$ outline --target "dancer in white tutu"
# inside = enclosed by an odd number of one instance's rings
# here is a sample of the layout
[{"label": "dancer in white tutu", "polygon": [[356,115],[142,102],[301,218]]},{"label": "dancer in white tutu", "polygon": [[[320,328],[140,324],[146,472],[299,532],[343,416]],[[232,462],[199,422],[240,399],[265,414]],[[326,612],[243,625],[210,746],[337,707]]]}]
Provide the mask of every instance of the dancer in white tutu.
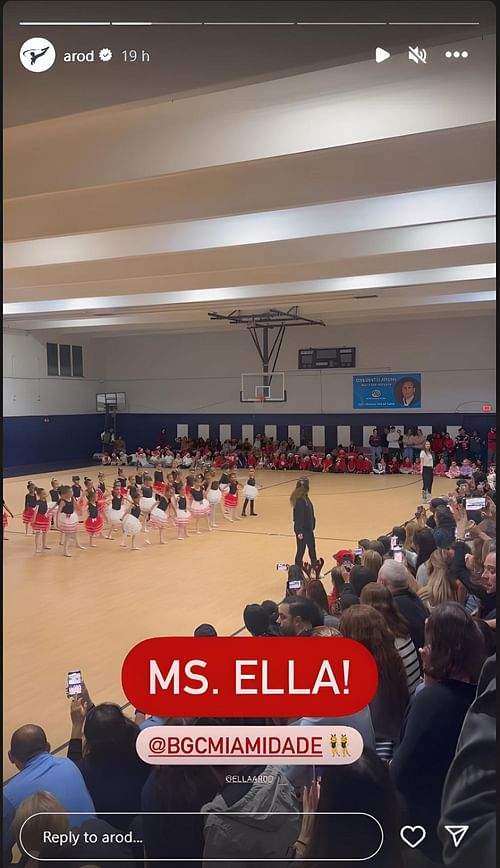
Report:
[{"label": "dancer in white tutu", "polygon": [[210,471],[207,476],[206,483],[206,496],[210,507],[209,518],[209,523],[212,528],[217,527],[216,520],[216,514],[217,506],[222,502],[222,493],[220,489],[220,484],[218,480],[216,480],[214,471]]},{"label": "dancer in white tutu", "polygon": [[121,493],[120,486],[117,482],[112,488],[111,502],[106,512],[106,516],[109,523],[109,529],[106,538],[111,540],[113,530],[118,528],[122,529],[121,522],[125,514],[125,500]]},{"label": "dancer in white tutu", "polygon": [[167,526],[169,520],[170,498],[167,492],[159,497],[156,505],[153,509],[150,514],[149,524],[150,528],[158,529],[159,533],[159,539],[161,545],[166,544],[166,541],[163,537],[163,533]]},{"label": "dancer in white tutu", "polygon": [[229,475],[229,464],[225,463],[222,467],[222,472],[221,476],[219,480],[219,487],[222,496],[221,509],[223,517],[227,517],[227,508],[225,502],[225,496],[229,490],[229,484],[230,480]]},{"label": "dancer in white tutu", "polygon": [[190,510],[195,523],[195,533],[200,534],[199,524],[201,520],[206,520],[208,531],[212,530],[209,520],[210,510],[210,503],[206,497],[202,486],[203,478],[201,475],[197,475],[194,481],[193,487],[191,489],[191,499]]},{"label": "dancer in white tutu", "polygon": [[146,525],[149,519],[150,512],[156,507],[156,499],[153,487],[153,481],[151,475],[145,475],[143,484],[142,484],[140,492],[140,503],[141,515],[143,523],[143,528],[146,529]]},{"label": "dancer in white tutu", "polygon": [[246,510],[250,502],[250,516],[258,516],[254,508],[255,504],[255,500],[259,492],[257,486],[254,469],[249,467],[249,477],[243,490],[243,495],[245,499],[243,504],[242,517],[246,517]]},{"label": "dancer in white tutu", "polygon": [[136,539],[143,529],[141,521],[141,515],[142,511],[140,503],[141,499],[141,495],[137,493],[128,508],[122,520],[123,540],[122,538],[121,547],[127,547],[126,537],[131,537],[131,550],[142,550],[136,544]]},{"label": "dancer in white tutu", "polygon": [[78,548],[82,549],[86,548],[79,542],[78,535],[78,524],[79,520],[75,505],[72,487],[66,485],[61,487],[57,515],[57,524],[62,536],[62,542],[59,544],[64,546],[63,553],[65,557],[73,557],[69,552],[69,544],[72,539]]},{"label": "dancer in white tutu", "polygon": [[176,496],[176,514],[175,523],[177,527],[177,539],[180,540],[185,539],[188,535],[187,529],[191,518],[191,513],[187,507],[187,500],[185,494],[185,489],[184,485],[180,485],[179,492]]}]

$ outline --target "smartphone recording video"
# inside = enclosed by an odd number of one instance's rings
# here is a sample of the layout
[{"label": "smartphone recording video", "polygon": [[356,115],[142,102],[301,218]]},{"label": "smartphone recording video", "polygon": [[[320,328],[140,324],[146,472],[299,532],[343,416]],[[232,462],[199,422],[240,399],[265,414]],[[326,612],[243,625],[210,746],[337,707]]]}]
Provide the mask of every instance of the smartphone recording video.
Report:
[{"label": "smartphone recording video", "polygon": [[493,868],[496,842],[496,367],[496,6],[488,0],[134,0],[11,0],[3,6],[3,587],[5,648],[3,865],[235,866],[326,865],[342,868]]},{"label": "smartphone recording video", "polygon": [[67,684],[66,691],[68,697],[75,697],[81,695],[83,691],[82,678],[81,673],[78,669],[77,671],[69,671],[67,677]]}]

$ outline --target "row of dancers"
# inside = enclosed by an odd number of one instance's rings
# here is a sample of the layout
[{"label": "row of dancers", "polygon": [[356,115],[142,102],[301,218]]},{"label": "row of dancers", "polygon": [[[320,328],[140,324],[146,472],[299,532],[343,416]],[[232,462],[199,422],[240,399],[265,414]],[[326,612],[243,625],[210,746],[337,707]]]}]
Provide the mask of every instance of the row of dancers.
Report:
[{"label": "row of dancers", "polygon": [[[53,477],[49,491],[28,481],[22,518],[27,535],[30,528],[35,538],[35,553],[50,549],[47,539],[50,528],[58,529],[64,556],[71,557],[69,549],[72,542],[80,549],[86,548],[79,539],[79,524],[83,521],[90,548],[95,546],[97,536],[113,539],[113,531],[122,530],[121,546],[127,547],[129,538],[131,550],[139,550],[136,537],[144,532],[146,544],[150,544],[149,530],[159,530],[159,544],[166,544],[165,530],[171,524],[177,528],[177,540],[187,539],[189,526],[193,521],[195,533],[200,534],[203,526],[210,532],[217,527],[217,512],[230,523],[238,519],[237,513],[241,491],[244,498],[241,517],[251,516],[256,518],[255,501],[259,494],[254,469],[249,469],[246,484],[242,485],[227,466],[218,480],[214,469],[184,478],[179,470],[169,471],[165,480],[163,470],[157,468],[152,475],[138,471],[129,477],[118,475],[109,491],[106,486],[104,473],[100,472],[96,487],[91,477],[85,477],[82,485],[79,475],[73,475],[71,485],[62,485]],[[13,518],[13,513],[3,501],[4,540],[9,515]]]}]

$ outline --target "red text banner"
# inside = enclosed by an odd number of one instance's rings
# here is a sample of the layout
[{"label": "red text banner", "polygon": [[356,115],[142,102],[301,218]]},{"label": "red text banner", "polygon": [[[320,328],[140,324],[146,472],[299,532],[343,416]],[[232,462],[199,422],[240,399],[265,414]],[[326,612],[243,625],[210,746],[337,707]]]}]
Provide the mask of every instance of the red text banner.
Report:
[{"label": "red text banner", "polygon": [[378,680],[377,666],[373,657],[361,644],[349,639],[317,637],[236,638],[232,637],[189,638],[185,637],[159,637],[145,640],[134,647],[127,656],[122,667],[122,681],[124,692],[131,703],[145,713],[161,717],[330,717],[355,713],[370,703],[377,690]]}]

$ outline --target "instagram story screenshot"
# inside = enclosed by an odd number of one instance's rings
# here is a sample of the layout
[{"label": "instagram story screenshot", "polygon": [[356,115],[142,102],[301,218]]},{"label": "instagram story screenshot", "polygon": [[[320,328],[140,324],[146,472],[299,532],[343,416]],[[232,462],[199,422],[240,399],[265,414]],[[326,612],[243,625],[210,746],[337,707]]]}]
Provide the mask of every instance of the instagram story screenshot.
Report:
[{"label": "instagram story screenshot", "polygon": [[301,865],[313,868],[492,868],[496,863],[496,653],[495,132],[496,8],[491,0],[11,0],[3,5],[3,732],[3,866],[67,868],[252,868]]}]

